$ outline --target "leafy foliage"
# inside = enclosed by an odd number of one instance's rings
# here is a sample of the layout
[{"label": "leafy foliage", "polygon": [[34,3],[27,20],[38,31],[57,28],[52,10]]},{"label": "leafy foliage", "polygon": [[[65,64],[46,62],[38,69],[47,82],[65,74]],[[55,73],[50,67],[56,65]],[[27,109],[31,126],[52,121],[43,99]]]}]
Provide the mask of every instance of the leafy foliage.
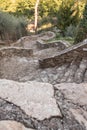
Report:
[{"label": "leafy foliage", "polygon": [[76,25],[78,23],[79,19],[79,9],[75,7],[75,3],[74,0],[66,0],[65,2],[64,0],[60,6],[58,13],[58,26],[61,30],[65,31],[66,28],[72,24],[72,25]]},{"label": "leafy foliage", "polygon": [[32,0],[18,0],[15,2],[17,2],[15,14],[18,16],[23,15],[28,17],[29,18],[33,17],[34,15],[34,10],[35,0],[30,1]]},{"label": "leafy foliage", "polygon": [[85,8],[83,14],[83,18],[81,20],[79,25],[77,34],[75,40],[75,44],[79,42],[80,42],[86,38],[87,38],[87,5],[86,3]]},{"label": "leafy foliage", "polygon": [[40,1],[39,10],[39,14],[43,19],[43,17],[52,16],[50,17],[55,16],[57,15],[58,8],[58,5],[53,1],[55,0],[48,0],[46,1],[42,0]]},{"label": "leafy foliage", "polygon": [[22,36],[23,36],[27,34],[26,27],[27,26],[27,22],[26,18],[22,17],[16,18],[18,17],[14,17],[14,16],[4,12],[0,12],[0,31],[1,39],[4,40],[9,40],[10,39],[11,40],[15,40]]},{"label": "leafy foliage", "polygon": [[[60,29],[61,29],[64,35],[65,35],[65,31],[68,30],[67,32],[71,29],[71,25],[76,27],[83,15],[82,14],[86,0],[40,0],[40,2],[38,10],[38,22],[40,26],[48,24],[50,24],[53,26],[51,27],[56,26]],[[6,17],[10,17],[11,21],[7,19],[8,23],[6,23],[6,26],[13,26],[9,28],[16,28],[11,30],[17,30],[15,31],[16,33],[18,32],[18,34],[17,38],[21,36],[19,35],[25,35],[23,34],[27,31],[22,31],[25,30],[24,27],[24,26],[26,22],[23,23],[19,22],[23,20],[20,18],[15,18],[21,16],[23,19],[24,20],[23,16],[27,17],[30,22],[33,23],[35,16],[35,9],[34,11],[36,0],[0,0],[0,9],[5,12],[9,12],[9,13],[14,15],[17,17],[13,18],[13,16],[7,16],[7,14],[6,13]],[[18,28],[21,28],[19,32],[18,30],[20,29]],[[20,19],[22,20],[17,20]],[[6,28],[8,27],[3,27]],[[9,30],[11,29],[7,29]],[[12,20],[13,19],[15,20]]]},{"label": "leafy foliage", "polygon": [[64,33],[67,38],[67,36],[70,37],[74,38],[76,35],[77,30],[77,26],[75,26],[71,24],[71,25],[67,27]]},{"label": "leafy foliage", "polygon": [[[39,9],[39,16],[41,17],[45,16],[43,17],[50,16],[57,16],[58,13],[57,13],[60,8],[62,9],[65,8],[66,4],[68,6],[73,2],[74,2],[74,6],[75,5],[77,1],[78,1],[78,4],[80,12],[79,11],[80,15],[81,16],[84,6],[84,4],[86,0],[49,0],[45,1],[47,0],[40,0]],[[7,0],[9,1],[5,0],[0,0],[0,6],[1,10],[3,10],[7,12],[13,13],[17,15],[24,15],[29,17],[29,18],[33,16],[34,16],[34,8],[36,0]],[[59,6],[63,6],[62,8]],[[65,7],[64,5],[65,3]]]}]

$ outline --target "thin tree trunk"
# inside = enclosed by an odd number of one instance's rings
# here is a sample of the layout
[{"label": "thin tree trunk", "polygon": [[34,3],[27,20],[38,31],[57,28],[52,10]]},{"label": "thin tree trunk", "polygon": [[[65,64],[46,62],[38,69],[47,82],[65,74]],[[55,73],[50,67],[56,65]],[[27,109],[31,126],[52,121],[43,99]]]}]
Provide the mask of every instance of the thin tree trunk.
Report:
[{"label": "thin tree trunk", "polygon": [[36,0],[35,9],[35,33],[37,33],[37,29],[38,17],[38,9],[39,1],[41,0]]}]

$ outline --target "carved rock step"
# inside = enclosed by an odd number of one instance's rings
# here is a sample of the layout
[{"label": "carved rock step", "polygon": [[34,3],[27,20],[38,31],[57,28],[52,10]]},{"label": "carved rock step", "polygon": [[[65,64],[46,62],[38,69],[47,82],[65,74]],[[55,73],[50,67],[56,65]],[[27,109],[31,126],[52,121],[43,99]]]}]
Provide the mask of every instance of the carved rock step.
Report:
[{"label": "carved rock step", "polygon": [[83,58],[81,62],[77,64],[78,63],[73,61],[69,64],[65,64],[59,67],[50,68],[44,69],[39,69],[38,66],[38,60],[35,60],[31,58],[21,57],[14,57],[6,58],[6,57],[2,59],[0,63],[0,77],[3,78],[14,80],[21,81],[26,81],[33,80],[43,82],[48,82],[54,84],[65,82],[76,82],[80,83],[83,82],[87,82],[87,77],[86,73],[87,67],[87,60]]},{"label": "carved rock step", "polygon": [[80,83],[84,81],[85,74],[87,67],[87,59],[85,59],[83,58],[80,64],[78,69],[77,70],[75,74],[74,80],[76,81],[74,82]]},{"label": "carved rock step", "polygon": [[[83,57],[84,58],[78,58],[78,56],[76,60],[76,57],[74,62],[74,58],[71,62],[67,63],[65,62],[63,65],[54,67],[55,68],[50,68],[40,69],[39,66],[38,59],[40,55],[42,56],[42,51],[41,54],[37,54],[39,55],[37,59],[37,57],[26,57],[14,56],[14,55],[10,57],[5,57],[0,60],[0,78],[11,79],[9,80],[24,81],[30,81],[28,80],[34,81],[32,80],[43,82],[47,82],[53,84],[55,84],[65,82],[75,82],[79,83],[83,82],[87,82],[87,73],[86,75],[87,67],[87,59]],[[47,56],[47,54],[51,53],[52,49],[51,51],[46,50],[46,54],[45,52],[44,56]],[[54,49],[54,53],[56,51],[58,51]]]},{"label": "carved rock step", "polygon": [[73,60],[72,61],[68,66],[64,75],[60,82],[62,83],[63,82],[74,82],[74,77],[80,63],[79,59],[77,58]]},{"label": "carved rock step", "polygon": [[[66,71],[66,69],[68,66],[68,64],[66,64],[62,66],[57,68],[50,68],[42,70],[41,69],[38,73],[39,77],[38,76],[39,81],[44,82],[48,82],[52,84],[54,84],[59,83],[63,76]],[[37,78],[36,79],[37,81]]]},{"label": "carved rock step", "polygon": [[4,120],[6,121],[0,121],[0,130],[34,130],[36,129],[26,128],[22,125],[22,124],[15,121],[8,121]]},{"label": "carved rock step", "polygon": [[[51,81],[52,84],[54,80],[55,81],[57,82],[55,83],[60,83],[62,78],[63,78],[64,75],[66,71],[69,64],[66,64],[62,66],[56,69],[55,68],[56,74],[53,75],[53,81],[50,77],[51,73],[48,73],[49,78]],[[56,77],[56,78],[55,79],[55,77]]]},{"label": "carved rock step", "polygon": [[[67,64],[69,63],[66,64],[66,63],[63,65],[59,67],[57,66],[53,68],[43,69],[42,70],[40,74],[39,72],[39,77],[41,77],[41,81],[45,82],[46,81],[53,84],[61,83],[66,82],[70,82],[70,83],[74,82],[79,83],[83,82],[87,82],[87,59],[85,58],[81,59],[76,59],[74,62],[74,59],[71,63]],[[44,73],[46,74],[43,74]]]}]

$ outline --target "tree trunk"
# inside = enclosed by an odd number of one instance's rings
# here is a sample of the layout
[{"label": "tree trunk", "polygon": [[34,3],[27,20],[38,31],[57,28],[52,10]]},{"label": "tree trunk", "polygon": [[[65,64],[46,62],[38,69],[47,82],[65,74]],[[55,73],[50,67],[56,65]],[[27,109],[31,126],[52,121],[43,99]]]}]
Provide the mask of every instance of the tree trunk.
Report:
[{"label": "tree trunk", "polygon": [[36,0],[35,9],[35,33],[37,33],[37,29],[38,17],[38,9],[39,1],[41,0]]}]

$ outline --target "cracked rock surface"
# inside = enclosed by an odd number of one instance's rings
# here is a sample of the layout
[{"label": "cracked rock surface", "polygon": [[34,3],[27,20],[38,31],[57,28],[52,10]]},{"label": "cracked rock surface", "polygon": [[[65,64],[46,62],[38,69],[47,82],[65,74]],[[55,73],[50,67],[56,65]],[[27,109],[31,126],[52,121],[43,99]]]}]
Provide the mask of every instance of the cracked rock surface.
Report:
[{"label": "cracked rock surface", "polygon": [[30,82],[26,83],[20,83],[12,81],[4,80],[0,80],[0,96],[1,98],[13,103],[14,104],[18,106],[23,110],[24,110],[25,113],[30,116],[38,119],[39,120],[44,120],[45,118],[49,118],[53,116],[57,116],[61,117],[61,113],[59,108],[58,107],[56,103],[56,101],[54,97],[54,91],[52,85],[47,83]]},{"label": "cracked rock surface", "polygon": [[[69,104],[68,108],[69,110],[75,118],[80,124],[84,124],[84,125],[87,130],[87,83],[75,84],[77,83],[63,83],[55,85],[55,88],[59,90],[63,96],[63,99],[67,102],[66,105],[67,107],[67,103]],[[72,104],[74,105],[69,105]]]}]

